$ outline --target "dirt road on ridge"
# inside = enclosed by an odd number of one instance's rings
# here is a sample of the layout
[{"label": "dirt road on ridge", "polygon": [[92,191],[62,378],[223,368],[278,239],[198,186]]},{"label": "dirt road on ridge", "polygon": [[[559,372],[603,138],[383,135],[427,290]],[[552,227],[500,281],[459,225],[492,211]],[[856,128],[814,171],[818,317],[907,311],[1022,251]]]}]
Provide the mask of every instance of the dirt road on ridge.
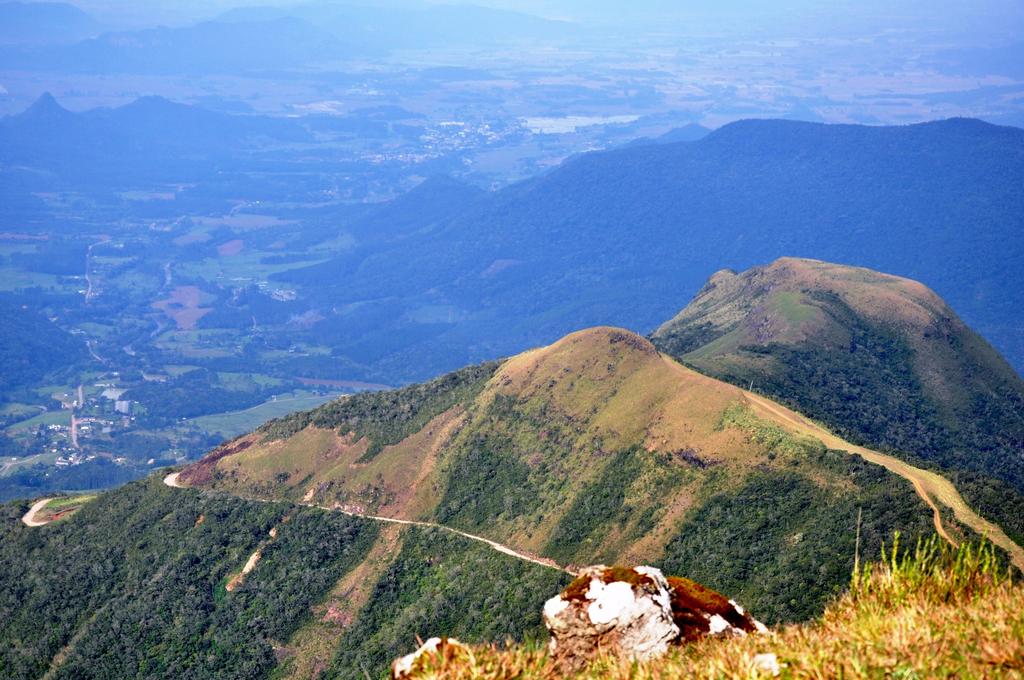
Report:
[{"label": "dirt road on ridge", "polygon": [[799,432],[820,440],[830,449],[849,451],[906,479],[913,485],[915,491],[933,511],[933,522],[938,533],[951,544],[956,544],[944,527],[937,501],[952,510],[956,519],[1007,552],[1016,566],[1024,571],[1024,549],[1009,538],[999,526],[985,519],[972,510],[950,481],[934,472],[915,467],[895,457],[849,443],[797,413],[764,397],[744,390],[743,395],[755,410],[770,414],[783,420]]},{"label": "dirt road on ridge", "polygon": [[22,518],[22,522],[29,527],[40,527],[50,523],[46,521],[40,521],[36,519],[37,514],[54,498],[43,498],[34,503],[26,514]]},{"label": "dirt road on ridge", "polygon": [[[349,516],[400,525],[439,529],[487,545],[496,551],[514,558],[548,568],[560,570],[570,575],[576,576],[575,572],[558,565],[554,561],[548,560],[517,551],[512,548],[491,540],[436,523],[399,519],[353,512],[334,507],[316,505],[309,503],[296,503],[310,507],[316,507],[323,510],[342,513]],[[166,475],[163,481],[165,485],[174,488],[187,488],[179,482],[180,471]],[[263,499],[247,499],[262,502],[274,502]]]}]

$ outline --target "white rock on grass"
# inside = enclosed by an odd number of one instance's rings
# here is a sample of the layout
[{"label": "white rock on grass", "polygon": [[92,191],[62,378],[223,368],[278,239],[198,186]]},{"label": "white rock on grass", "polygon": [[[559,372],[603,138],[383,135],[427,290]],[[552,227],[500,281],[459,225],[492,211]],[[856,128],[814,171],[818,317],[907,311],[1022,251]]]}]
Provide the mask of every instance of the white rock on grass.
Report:
[{"label": "white rock on grass", "polygon": [[561,594],[545,603],[544,621],[551,634],[550,648],[555,658],[576,667],[594,656],[598,650],[616,650],[633,659],[644,660],[663,655],[680,633],[672,618],[671,602],[667,581],[659,570],[650,568],[614,569],[600,565],[584,569],[574,583]]},{"label": "white rock on grass", "polygon": [[763,653],[755,655],[753,662],[754,667],[761,672],[777,677],[781,674],[781,666],[775,653]]},{"label": "white rock on grass", "polygon": [[730,637],[765,632],[766,628],[733,601],[689,579],[665,577],[660,570],[650,567],[625,568],[597,565],[583,570],[575,581],[558,596],[547,601],[544,607],[544,621],[551,635],[550,649],[557,663],[568,669],[579,669],[601,651],[615,651],[635,660],[648,660],[665,654],[672,645],[683,644],[705,637]]}]

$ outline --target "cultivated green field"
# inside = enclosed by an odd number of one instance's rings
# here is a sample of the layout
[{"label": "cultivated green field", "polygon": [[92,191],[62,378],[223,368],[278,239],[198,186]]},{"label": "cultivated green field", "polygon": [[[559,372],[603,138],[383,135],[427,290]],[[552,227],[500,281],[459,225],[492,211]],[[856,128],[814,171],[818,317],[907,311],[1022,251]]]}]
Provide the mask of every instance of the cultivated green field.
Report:
[{"label": "cultivated green field", "polygon": [[320,395],[310,391],[298,390],[289,394],[282,395],[257,406],[240,411],[205,416],[189,420],[189,424],[205,431],[219,434],[226,438],[232,438],[253,430],[269,420],[287,415],[294,412],[312,409],[340,396],[339,394]]}]

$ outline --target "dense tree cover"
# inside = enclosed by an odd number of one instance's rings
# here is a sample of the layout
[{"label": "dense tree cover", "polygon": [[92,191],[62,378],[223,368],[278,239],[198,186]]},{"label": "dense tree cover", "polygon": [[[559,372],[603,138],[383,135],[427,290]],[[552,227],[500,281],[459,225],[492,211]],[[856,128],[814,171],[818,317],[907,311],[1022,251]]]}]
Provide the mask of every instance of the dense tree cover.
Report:
[{"label": "dense tree cover", "polygon": [[[61,663],[54,665],[54,678],[266,678],[280,663],[274,648],[287,644],[338,581],[366,558],[381,524],[333,512],[281,503],[262,503],[195,491],[167,488],[155,476],[100,496],[69,520],[31,529],[19,522],[28,502],[0,505],[0,678],[40,678],[60,652]],[[417,635],[449,634],[477,642],[538,639],[544,635],[540,614],[543,601],[569,583],[567,574],[502,555],[483,545],[437,529],[403,528],[401,547],[377,583],[364,584],[371,598],[336,642],[338,653],[328,676],[345,678],[383,675],[392,659],[415,648]],[[241,585],[229,593],[225,586],[258,548],[263,556]]]},{"label": "dense tree cover", "polygon": [[439,530],[416,528],[406,532],[401,552],[376,585],[369,602],[343,637],[339,652],[326,676],[335,679],[384,676],[390,660],[416,649],[418,640],[437,635],[446,635],[469,641],[494,641],[544,639],[541,611],[544,601],[564,588],[571,579],[564,573],[507,557],[485,546]]},{"label": "dense tree cover", "polygon": [[858,511],[862,511],[860,554],[863,559],[876,559],[883,541],[891,541],[894,529],[901,530],[905,545],[931,533],[930,513],[905,482],[882,468],[842,452],[821,452],[814,463],[850,478],[854,485],[820,484],[793,471],[765,468],[750,473],[739,490],[732,489],[712,496],[688,514],[675,538],[668,544],[662,566],[666,573],[689,577],[734,598],[766,623],[805,620],[821,613],[829,599],[848,586],[855,555]]},{"label": "dense tree cover", "polygon": [[439,521],[459,526],[476,528],[486,526],[492,520],[502,516],[513,517],[528,514],[537,508],[541,499],[531,480],[531,469],[516,453],[511,439],[503,432],[485,431],[475,433],[463,442],[451,465],[454,472],[449,477],[445,492],[436,511]]},{"label": "dense tree cover", "polygon": [[29,467],[24,467],[0,479],[0,502],[40,496],[50,492],[69,490],[80,491],[101,490],[129,482],[152,469],[149,465],[121,465],[105,458],[97,459],[67,468],[58,468],[40,463]]},{"label": "dense tree cover", "polygon": [[15,253],[10,256],[11,264],[27,271],[66,276],[80,276],[84,273],[87,253],[87,245],[79,240],[57,238],[38,244],[32,253]]},{"label": "dense tree cover", "polygon": [[68,368],[86,357],[87,351],[83,342],[60,328],[36,310],[19,304],[8,298],[0,297],[0,367],[0,391],[7,393],[14,389],[35,383],[51,372]]},{"label": "dense tree cover", "polygon": [[370,460],[387,446],[397,443],[423,428],[434,417],[455,406],[468,404],[477,396],[497,368],[498,362],[487,362],[445,375],[429,382],[391,391],[361,393],[332,402],[312,411],[295,414],[269,423],[259,430],[271,439],[282,439],[298,432],[310,425],[327,429],[337,429],[344,433],[353,432],[360,437],[368,437],[371,444],[360,460]]},{"label": "dense tree cover", "polygon": [[[155,477],[101,496],[70,520],[31,530],[17,521],[26,504],[4,505],[0,554],[0,674],[6,678],[40,677],[60,649],[67,647],[55,678],[123,677],[248,678],[263,676],[276,664],[271,642],[287,638],[309,613],[309,608],[346,572],[360,562],[376,536],[376,524],[320,510],[238,500],[165,487]],[[229,575],[238,572],[255,548],[268,543],[268,531],[277,525],[279,535],[264,548],[263,559],[241,587],[229,594],[223,588]]]},{"label": "dense tree cover", "polygon": [[457,440],[445,463],[445,489],[435,511],[438,522],[477,532],[489,533],[496,522],[512,520],[542,511],[561,512],[569,494],[579,479],[566,459],[576,447],[581,425],[544,400],[535,403],[500,393],[494,395],[485,412],[476,414],[473,427]]},{"label": "dense tree cover", "polygon": [[970,471],[961,470],[952,472],[951,479],[965,500],[976,512],[996,522],[1013,541],[1024,547],[1024,495],[1000,480]]},{"label": "dense tree cover", "polygon": [[545,549],[545,554],[562,563],[569,563],[593,547],[586,544],[600,541],[600,535],[607,532],[609,524],[618,520],[627,522],[634,508],[627,504],[627,490],[642,470],[642,464],[639,458],[642,449],[638,447],[617,453],[596,480],[586,485],[556,527]]},{"label": "dense tree cover", "polygon": [[[695,142],[638,147],[576,157],[544,176],[511,187],[468,205],[453,205],[450,216],[425,215],[418,228],[371,249],[350,251],[329,263],[279,274],[279,279],[318,287],[314,294],[327,306],[383,299],[398,310],[377,327],[378,336],[404,337],[392,350],[410,373],[444,356],[450,367],[546,342],[588,325],[611,324],[647,331],[670,317],[717,269],[742,269],[786,255],[852,263],[920,280],[935,290],[1019,368],[1024,364],[1024,345],[1019,332],[1024,295],[1018,283],[1023,274],[1024,131],[964,119],[895,127],[846,126],[763,120],[732,123]],[[409,335],[411,313],[440,301],[463,312],[456,321],[429,337]]]}]

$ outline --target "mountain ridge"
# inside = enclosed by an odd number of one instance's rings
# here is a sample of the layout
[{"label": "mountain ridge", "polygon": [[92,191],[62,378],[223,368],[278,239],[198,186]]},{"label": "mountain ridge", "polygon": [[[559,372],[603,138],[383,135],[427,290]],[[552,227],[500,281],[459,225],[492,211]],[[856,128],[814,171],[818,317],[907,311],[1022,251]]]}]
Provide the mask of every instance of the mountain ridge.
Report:
[{"label": "mountain ridge", "polygon": [[[440,631],[468,642],[529,641],[540,635],[540,601],[565,583],[578,564],[652,564],[731,595],[768,623],[809,620],[848,587],[857,555],[877,554],[897,530],[904,545],[938,532],[953,544],[988,534],[1020,568],[1024,553],[997,525],[979,516],[941,474],[848,442],[772,399],[688,368],[658,348],[659,341],[610,325],[573,332],[551,344],[394,391],[358,394],[275,421],[224,445],[185,469],[124,487],[86,504],[72,518],[31,530],[19,521],[29,505],[4,506],[12,520],[0,552],[37,545],[38,558],[1,577],[26,583],[34,616],[0,617],[0,637],[17,636],[18,669],[51,664],[57,646],[72,643],[56,677],[73,677],[85,668],[134,668],[158,639],[168,668],[203,667],[234,677],[273,672],[277,677],[301,677],[312,668],[333,679],[381,669],[423,637]],[[941,311],[942,302],[922,285],[855,269],[885,305],[885,323],[896,326],[919,311],[892,305],[892,287]],[[87,583],[99,577],[103,585],[92,601],[74,589],[56,597],[32,587],[35,564]],[[770,326],[768,337],[815,338],[800,300],[788,299],[783,308],[796,327]],[[742,292],[738,274],[721,272],[709,285]],[[191,623],[149,629],[155,613]],[[726,307],[725,322],[742,329],[748,314]],[[37,636],[39,619],[64,631],[44,638]],[[71,620],[98,606],[101,613],[84,625]],[[81,577],[81,564],[97,564],[100,576]],[[812,269],[816,263],[787,259],[781,266]]]},{"label": "mountain ridge", "polygon": [[913,456],[954,469],[970,469],[1000,478],[1020,490],[1024,463],[1024,382],[994,349],[970,329],[936,293],[918,282],[865,269],[799,258],[786,258],[740,273],[718,271],[685,309],[651,335],[660,349],[703,372],[738,384],[757,383],[760,390],[803,410],[863,443]]},{"label": "mountain ridge", "polygon": [[[880,482],[891,472],[899,475],[884,503],[914,509],[916,526],[936,526],[952,541],[960,541],[960,523],[946,524],[936,502],[957,512],[957,521],[992,536],[1024,566],[1021,550],[998,527],[972,512],[953,487],[940,477],[882,454],[846,443],[780,405],[694,371],[661,354],[650,341],[623,329],[601,327],[573,333],[557,342],[464,375],[440,378],[464,396],[428,403],[403,394],[357,396],[278,423],[228,444],[182,473],[182,482],[222,492],[320,505],[360,515],[439,524],[484,537],[524,553],[571,565],[597,561],[639,563],[661,560],[694,568],[671,546],[679,546],[679,523],[701,511],[709,500],[740,492],[746,478],[765,485],[795,484],[794,493],[811,493],[816,484],[840,497],[864,486],[863,473]],[[416,414],[417,422],[395,437],[367,423],[386,402]],[[813,486],[793,476],[798,464]],[[737,582],[714,582],[711,586],[727,590]],[[743,593],[762,603],[765,593]],[[890,525],[869,509],[873,522]],[[412,389],[431,394],[436,388],[420,386]],[[865,496],[863,507],[878,507]]]}]

